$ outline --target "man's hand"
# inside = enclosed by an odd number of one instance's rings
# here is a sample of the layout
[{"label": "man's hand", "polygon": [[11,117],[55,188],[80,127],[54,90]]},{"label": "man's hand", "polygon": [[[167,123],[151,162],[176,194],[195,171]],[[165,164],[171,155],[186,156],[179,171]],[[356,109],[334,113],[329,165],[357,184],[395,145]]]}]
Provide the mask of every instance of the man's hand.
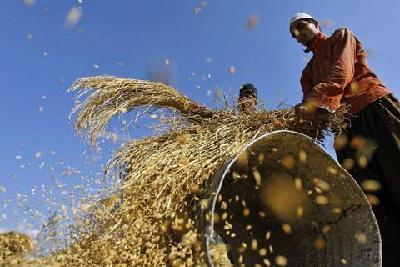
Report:
[{"label": "man's hand", "polygon": [[213,115],[213,111],[206,107],[202,106],[199,106],[192,108],[191,111],[190,111],[193,116],[200,116],[202,118],[211,118]]},{"label": "man's hand", "polygon": [[297,119],[301,122],[306,121],[310,122],[314,120],[315,114],[317,110],[317,106],[314,104],[310,102],[306,102],[308,103],[302,103],[298,104],[294,107],[295,109],[295,114]]},{"label": "man's hand", "polygon": [[298,104],[294,107],[295,109],[295,115],[297,119],[301,122],[312,122],[316,120],[321,121],[328,121],[330,117],[333,113],[327,109],[318,107],[314,104],[312,102],[308,102],[306,103],[302,103]]}]

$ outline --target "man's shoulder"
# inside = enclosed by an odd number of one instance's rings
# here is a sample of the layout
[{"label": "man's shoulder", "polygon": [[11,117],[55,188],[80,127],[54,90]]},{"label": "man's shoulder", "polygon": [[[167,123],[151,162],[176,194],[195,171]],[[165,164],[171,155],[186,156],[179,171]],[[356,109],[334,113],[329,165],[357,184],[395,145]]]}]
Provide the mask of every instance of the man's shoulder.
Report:
[{"label": "man's shoulder", "polygon": [[330,38],[333,39],[340,39],[348,37],[353,35],[352,31],[349,28],[343,27],[335,30],[332,34]]}]

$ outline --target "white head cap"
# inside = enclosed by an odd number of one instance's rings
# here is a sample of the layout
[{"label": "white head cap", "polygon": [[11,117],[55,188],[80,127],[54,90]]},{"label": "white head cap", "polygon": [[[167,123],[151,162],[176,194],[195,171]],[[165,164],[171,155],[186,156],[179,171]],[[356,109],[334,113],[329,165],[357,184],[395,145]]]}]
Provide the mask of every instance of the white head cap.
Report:
[{"label": "white head cap", "polygon": [[290,20],[289,28],[290,28],[292,24],[298,20],[303,19],[313,19],[311,20],[318,21],[310,15],[306,13],[296,13]]}]

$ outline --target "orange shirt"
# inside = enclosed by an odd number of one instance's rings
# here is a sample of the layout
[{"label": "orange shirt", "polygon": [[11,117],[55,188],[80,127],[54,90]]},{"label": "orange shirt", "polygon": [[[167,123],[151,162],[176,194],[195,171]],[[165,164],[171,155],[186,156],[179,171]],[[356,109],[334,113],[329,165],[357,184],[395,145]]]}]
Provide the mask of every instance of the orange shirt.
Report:
[{"label": "orange shirt", "polygon": [[313,56],[305,68],[302,73],[301,82],[303,93],[303,102],[312,101],[318,106],[333,111],[337,109],[343,103],[347,104],[351,113],[355,114],[379,98],[391,93],[389,89],[385,87],[369,67],[366,60],[366,53],[361,44],[347,28],[340,28],[335,31],[331,37],[327,37],[322,33],[318,34],[311,46]]}]

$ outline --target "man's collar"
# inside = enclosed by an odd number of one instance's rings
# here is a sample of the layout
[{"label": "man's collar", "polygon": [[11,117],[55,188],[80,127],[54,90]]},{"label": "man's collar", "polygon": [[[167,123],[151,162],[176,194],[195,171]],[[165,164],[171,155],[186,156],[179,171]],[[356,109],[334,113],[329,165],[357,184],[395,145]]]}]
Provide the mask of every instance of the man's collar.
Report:
[{"label": "man's collar", "polygon": [[311,43],[307,50],[312,51],[314,53],[318,50],[320,46],[327,37],[326,36],[323,32],[319,32],[314,38]]}]

